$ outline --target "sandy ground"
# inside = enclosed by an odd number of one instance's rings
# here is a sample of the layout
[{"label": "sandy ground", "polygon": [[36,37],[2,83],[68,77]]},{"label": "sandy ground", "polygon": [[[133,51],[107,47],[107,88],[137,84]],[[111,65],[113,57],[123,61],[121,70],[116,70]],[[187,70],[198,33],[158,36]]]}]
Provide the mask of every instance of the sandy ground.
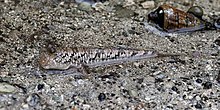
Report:
[{"label": "sandy ground", "polygon": [[[0,110],[22,110],[43,109],[47,110],[64,109],[76,110],[81,109],[124,109],[128,110],[151,109],[192,109],[217,110],[220,106],[220,31],[218,30],[178,34],[171,37],[161,37],[147,31],[144,27],[143,23],[147,18],[147,14],[154,9],[154,8],[144,9],[140,4],[144,1],[138,0],[132,5],[124,8],[119,5],[126,5],[127,1],[120,0],[108,1],[93,8],[86,6],[77,4],[70,0],[41,0],[37,1],[29,0],[22,1],[18,0],[1,0],[0,3]],[[46,48],[52,46],[68,46],[72,47],[76,46],[93,47],[117,47],[121,46],[131,48],[153,49],[163,53],[172,53],[183,54],[184,56],[173,58],[150,59],[148,60],[105,67],[91,68],[90,79],[82,79],[76,76],[77,70],[65,75],[65,71],[59,74],[48,74],[49,72],[40,68],[38,64],[39,54]],[[199,5],[204,9],[205,17],[216,15],[220,15],[220,2],[217,0],[196,0],[193,5]],[[167,0],[165,3],[172,5],[186,11],[190,7],[189,0],[181,0],[177,2],[171,0]],[[155,0],[155,8],[164,2],[163,0]]]}]

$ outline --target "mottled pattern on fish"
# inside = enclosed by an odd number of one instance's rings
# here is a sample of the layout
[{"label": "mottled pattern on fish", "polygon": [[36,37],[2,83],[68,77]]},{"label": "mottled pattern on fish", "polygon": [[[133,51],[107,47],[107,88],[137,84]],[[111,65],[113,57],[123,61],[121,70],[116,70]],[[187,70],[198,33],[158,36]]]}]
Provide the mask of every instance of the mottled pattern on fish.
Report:
[{"label": "mottled pattern on fish", "polygon": [[40,57],[39,64],[45,69],[54,69],[63,70],[67,69],[71,67],[77,68],[81,68],[83,66],[93,67],[100,66],[115,64],[119,64],[124,62],[135,61],[154,57],[163,56],[171,56],[169,55],[163,55],[158,53],[153,50],[146,50],[130,49],[126,49],[110,48],[106,49],[98,48],[88,48],[77,47],[73,48],[57,49],[56,52],[51,53],[49,52],[43,52]]}]

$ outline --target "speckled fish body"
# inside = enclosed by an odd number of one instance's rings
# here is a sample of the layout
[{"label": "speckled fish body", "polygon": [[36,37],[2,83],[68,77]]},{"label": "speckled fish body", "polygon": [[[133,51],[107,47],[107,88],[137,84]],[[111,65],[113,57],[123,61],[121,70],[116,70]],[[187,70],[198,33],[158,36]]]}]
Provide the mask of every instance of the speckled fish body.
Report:
[{"label": "speckled fish body", "polygon": [[80,68],[83,66],[94,67],[98,66],[102,66],[116,64],[120,64],[125,62],[129,62],[136,61],[149,58],[161,56],[170,56],[168,55],[163,55],[158,53],[153,50],[145,50],[129,49],[125,49],[111,48],[107,49],[95,48],[76,48],[78,47],[73,48],[57,49],[56,52],[51,53],[49,52],[43,52],[40,57],[39,63],[43,69],[50,69],[65,70],[71,68],[71,67],[76,68]]}]

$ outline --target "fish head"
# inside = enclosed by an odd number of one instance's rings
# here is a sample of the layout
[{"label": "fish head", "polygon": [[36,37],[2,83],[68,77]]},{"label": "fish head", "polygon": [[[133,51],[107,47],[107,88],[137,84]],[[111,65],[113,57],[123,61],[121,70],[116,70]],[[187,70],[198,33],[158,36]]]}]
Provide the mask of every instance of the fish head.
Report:
[{"label": "fish head", "polygon": [[44,69],[50,69],[61,70],[65,70],[69,68],[70,66],[70,64],[62,62],[62,59],[58,58],[60,57],[57,57],[56,53],[52,53],[52,54],[48,52],[44,52],[40,55],[39,62],[40,66]]}]

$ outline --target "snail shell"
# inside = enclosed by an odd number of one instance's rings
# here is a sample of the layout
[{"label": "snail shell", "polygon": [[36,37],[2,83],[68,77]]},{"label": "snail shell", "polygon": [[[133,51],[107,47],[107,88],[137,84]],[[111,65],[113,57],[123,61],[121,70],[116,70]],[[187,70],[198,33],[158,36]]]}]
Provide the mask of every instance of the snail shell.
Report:
[{"label": "snail shell", "polygon": [[160,6],[154,11],[152,12],[148,15],[148,21],[151,21],[158,25],[166,31],[169,32],[181,32],[192,31],[199,30],[205,28],[205,22],[201,19],[197,17],[193,14],[185,12],[181,10],[175,8],[171,6],[165,4]]}]

